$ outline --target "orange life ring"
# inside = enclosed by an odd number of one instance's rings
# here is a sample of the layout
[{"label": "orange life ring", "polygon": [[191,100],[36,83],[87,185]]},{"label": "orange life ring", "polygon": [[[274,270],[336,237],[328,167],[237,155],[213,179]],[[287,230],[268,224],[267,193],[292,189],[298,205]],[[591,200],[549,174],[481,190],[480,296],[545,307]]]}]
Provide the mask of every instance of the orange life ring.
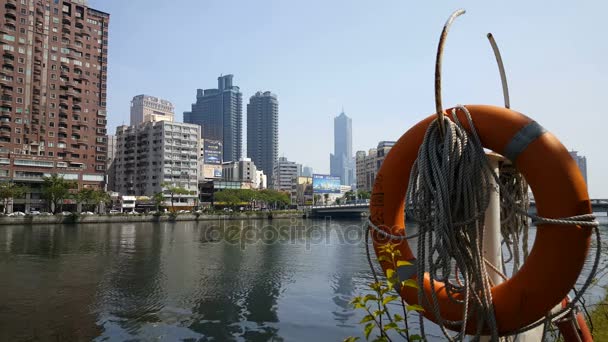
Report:
[{"label": "orange life ring", "polygon": [[[506,108],[484,105],[467,105],[477,132],[484,147],[488,148],[509,158],[523,175],[533,191],[539,216],[553,218],[559,218],[592,213],[586,186],[580,171],[564,146],[551,134],[544,131],[540,125],[524,115]],[[535,240],[531,251],[523,267],[510,279],[492,288],[492,296],[499,334],[506,334],[536,321],[545,315],[566,296],[575,283],[581,271],[590,246],[591,228],[572,225],[559,225],[543,224],[538,226]],[[372,224],[393,235],[405,235],[404,207],[409,175],[428,126],[436,116],[434,115],[418,123],[403,135],[390,151],[377,174],[371,198],[370,217]],[[442,283],[435,281],[435,291],[439,301],[442,319],[457,321],[462,319],[462,305],[449,298]],[[408,304],[418,304],[417,288],[401,287],[400,294]],[[411,261],[415,258],[406,240],[399,240],[398,245],[401,255],[400,260]],[[387,242],[387,238],[375,231],[371,231],[377,256],[381,246]],[[415,266],[402,266],[398,273],[414,280],[416,276]],[[423,283],[424,295],[431,299],[431,290],[428,272]],[[466,129],[470,131],[464,112],[458,108],[456,114]],[[466,328],[466,333],[476,333],[476,322],[470,319]],[[424,314],[428,319],[436,321],[430,308],[425,308]],[[381,265],[385,271],[391,265],[382,260]],[[451,109],[445,112],[451,119]]]}]

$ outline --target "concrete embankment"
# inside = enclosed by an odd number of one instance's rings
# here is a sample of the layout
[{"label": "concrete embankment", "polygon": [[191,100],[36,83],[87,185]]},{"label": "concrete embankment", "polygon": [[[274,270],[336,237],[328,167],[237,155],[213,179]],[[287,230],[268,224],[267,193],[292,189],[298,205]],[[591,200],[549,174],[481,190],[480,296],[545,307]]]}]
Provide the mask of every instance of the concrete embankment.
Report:
[{"label": "concrete embankment", "polygon": [[187,221],[238,220],[275,219],[303,218],[303,213],[299,211],[273,212],[266,212],[260,213],[254,212],[223,214],[190,214],[162,215],[158,216],[154,215],[85,215],[57,216],[28,216],[10,217],[4,216],[0,217],[0,225],[34,225],[57,224],[77,224],[100,223],[124,223],[147,222],[164,222]]}]

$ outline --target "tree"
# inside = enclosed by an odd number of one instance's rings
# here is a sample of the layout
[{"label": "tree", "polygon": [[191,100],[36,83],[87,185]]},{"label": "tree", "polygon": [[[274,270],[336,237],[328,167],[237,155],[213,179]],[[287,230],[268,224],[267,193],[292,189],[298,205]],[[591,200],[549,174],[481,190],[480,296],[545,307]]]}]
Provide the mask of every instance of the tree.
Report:
[{"label": "tree", "polygon": [[327,194],[324,194],[324,204],[327,205],[329,200],[329,194],[325,193]]},{"label": "tree", "polygon": [[26,190],[23,186],[16,184],[12,182],[2,182],[0,185],[0,198],[3,208],[3,213],[7,214],[6,213],[8,205],[13,198],[21,197],[25,194]]},{"label": "tree", "polygon": [[56,174],[54,174],[49,177],[44,177],[42,187],[42,197],[48,201],[50,206],[53,213],[56,213],[58,206],[62,212],[63,206],[63,201],[70,197],[70,189],[74,187],[75,183],[64,179]]},{"label": "tree", "polygon": [[93,199],[95,195],[95,189],[89,188],[83,188],[71,196],[76,201],[77,205],[85,204],[89,204]]},{"label": "tree", "polygon": [[160,207],[164,201],[164,195],[162,192],[158,192],[153,195],[152,199],[156,207],[156,211],[159,212],[160,212]]},{"label": "tree", "polygon": [[317,194],[316,193],[313,197],[315,198],[313,198],[314,200],[314,205],[317,205],[321,198],[321,195]]},{"label": "tree", "polygon": [[359,192],[358,190],[358,198],[361,199],[370,199],[371,197],[371,196],[370,192],[364,190],[360,190]]},{"label": "tree", "polygon": [[192,192],[186,189],[181,186],[177,186],[173,185],[170,183],[163,182],[160,186],[164,187],[169,194],[171,199],[171,209],[173,212],[175,211],[174,206],[174,202],[175,196],[187,195],[192,193]]},{"label": "tree", "polygon": [[96,207],[96,211],[99,212],[99,207],[101,203],[107,203],[105,204],[111,203],[111,196],[105,191],[101,189],[95,189],[92,194],[91,201],[95,206]]}]

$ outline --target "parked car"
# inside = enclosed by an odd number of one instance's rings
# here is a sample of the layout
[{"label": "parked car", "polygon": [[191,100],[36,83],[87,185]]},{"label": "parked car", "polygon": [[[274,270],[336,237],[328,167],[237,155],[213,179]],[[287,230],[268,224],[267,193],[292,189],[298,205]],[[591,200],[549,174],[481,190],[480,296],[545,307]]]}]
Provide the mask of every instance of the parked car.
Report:
[{"label": "parked car", "polygon": [[60,215],[64,216],[68,216],[72,215],[72,213],[67,211],[64,211],[59,214]]},{"label": "parked car", "polygon": [[80,214],[85,215],[94,215],[94,213],[89,211],[85,211],[87,212],[83,212]]},{"label": "parked car", "polygon": [[111,215],[119,214],[122,213],[118,210],[115,210],[113,209],[109,211],[110,216]]},{"label": "parked car", "polygon": [[183,213],[188,213],[188,211],[186,210],[180,210],[176,213],[182,214]]},{"label": "parked car", "polygon": [[37,216],[41,214],[41,212],[36,210],[33,210],[28,213],[33,216]]},{"label": "parked car", "polygon": [[22,212],[18,211],[17,211],[10,213],[6,216],[12,216],[10,217],[17,216],[25,216],[26,214]]},{"label": "parked car", "polygon": [[47,212],[40,212],[40,215],[43,216],[51,216],[54,214]]}]

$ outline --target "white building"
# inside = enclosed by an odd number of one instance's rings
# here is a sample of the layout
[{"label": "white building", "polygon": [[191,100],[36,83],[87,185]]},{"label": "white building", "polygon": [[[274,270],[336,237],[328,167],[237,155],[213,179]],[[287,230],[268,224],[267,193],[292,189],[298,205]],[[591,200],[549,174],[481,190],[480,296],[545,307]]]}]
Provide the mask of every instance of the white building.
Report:
[{"label": "white building", "polygon": [[182,187],[192,193],[185,195],[175,196],[175,206],[194,206],[198,193],[198,182],[200,174],[199,158],[200,150],[200,126],[196,125],[165,121],[147,122],[134,126],[118,126],[116,133],[115,173],[115,190],[122,195],[141,196],[151,196],[161,191],[165,193],[165,203],[170,202],[170,195],[167,191],[167,186]]},{"label": "white building", "polygon": [[222,164],[222,179],[226,181],[237,181],[251,184],[248,186],[253,189],[260,189],[265,187],[266,177],[261,170],[258,170],[251,158],[243,158],[237,162],[227,162]]},{"label": "white building", "polygon": [[174,121],[174,106],[170,101],[147,95],[138,95],[133,98],[131,102],[130,121],[130,125],[137,125],[144,122],[169,121]]},{"label": "white building", "polygon": [[289,161],[284,157],[280,157],[275,165],[273,172],[273,187],[275,190],[291,192],[296,188],[296,184],[299,171],[299,164]]}]

